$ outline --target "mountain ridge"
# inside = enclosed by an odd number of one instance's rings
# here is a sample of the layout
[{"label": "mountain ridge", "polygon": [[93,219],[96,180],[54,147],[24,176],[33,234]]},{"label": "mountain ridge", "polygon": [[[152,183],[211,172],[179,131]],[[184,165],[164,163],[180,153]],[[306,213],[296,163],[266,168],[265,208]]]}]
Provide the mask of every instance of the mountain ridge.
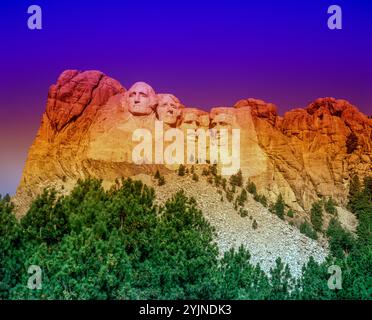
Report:
[{"label": "mountain ridge", "polygon": [[[356,175],[362,178],[372,171],[372,121],[346,100],[327,97],[318,99],[303,109],[296,108],[279,117],[275,104],[252,98],[240,100],[231,107],[217,107],[208,112],[195,108],[187,108],[178,101],[181,114],[175,126],[182,129],[210,128],[217,118],[241,129],[241,169],[245,178],[252,180],[260,192],[273,202],[281,193],[287,205],[298,211],[307,211],[313,202],[323,197],[332,197],[341,206],[345,206],[351,177]],[[47,105],[36,137],[30,149],[19,186],[13,199],[19,216],[24,215],[30,203],[45,187],[72,184],[78,179],[91,176],[103,179],[108,186],[117,178],[143,173],[152,174],[157,170],[168,172],[174,170],[174,166],[158,165],[134,165],[130,157],[133,146],[130,141],[134,130],[142,123],[148,129],[159,116],[156,109],[150,114],[143,117],[131,114],[128,105],[128,91],[117,81],[98,71],[87,71],[67,70],[60,75],[56,83],[49,88]],[[164,102],[158,100],[156,108]]]}]

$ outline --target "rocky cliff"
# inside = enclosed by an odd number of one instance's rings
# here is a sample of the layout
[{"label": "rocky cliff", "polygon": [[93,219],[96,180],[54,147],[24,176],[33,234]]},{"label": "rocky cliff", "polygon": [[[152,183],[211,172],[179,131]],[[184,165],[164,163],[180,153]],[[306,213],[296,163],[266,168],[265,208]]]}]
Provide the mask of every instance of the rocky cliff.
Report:
[{"label": "rocky cliff", "polygon": [[[308,209],[312,202],[320,197],[332,196],[341,206],[345,204],[351,177],[356,174],[362,178],[371,172],[372,120],[368,118],[349,102],[332,98],[322,98],[315,101],[304,109],[295,109],[285,113],[283,117],[279,116],[275,105],[254,99],[241,100],[231,107],[213,108],[210,113],[194,108],[184,107],[177,98],[169,94],[156,94],[151,87],[143,83],[137,83],[127,91],[119,82],[97,71],[85,71],[68,70],[62,73],[56,84],[50,87],[46,109],[37,135],[30,149],[21,180],[13,200],[20,216],[25,213],[31,200],[47,186],[62,187],[67,190],[80,178],[91,176],[102,179],[107,186],[114,182],[116,178],[144,174],[153,174],[157,168],[162,172],[171,172],[175,166],[162,164],[155,159],[160,154],[157,150],[144,156],[155,157],[154,162],[145,157],[141,163],[133,163],[132,152],[138,142],[133,141],[133,132],[138,128],[144,128],[153,133],[156,119],[163,121],[165,129],[179,128],[185,132],[187,139],[197,137],[199,128],[227,129],[240,128],[240,166],[245,177],[255,181],[259,191],[274,201],[280,192],[288,205],[299,211]],[[170,143],[161,139],[165,146]],[[186,160],[190,156],[185,150]]]},{"label": "rocky cliff", "polygon": [[278,116],[274,105],[257,100],[251,99],[239,101],[235,106],[237,108],[250,107],[259,144],[269,159],[267,170],[259,179],[259,186],[273,191],[274,195],[279,191],[285,195],[287,204],[308,209],[314,201],[321,197],[333,197],[339,204],[344,205],[347,197],[350,179],[353,175],[357,175],[362,179],[371,172],[372,119],[369,119],[354,106],[344,100],[339,100],[332,98],[319,98],[304,109],[295,109],[285,113],[284,117]]}]

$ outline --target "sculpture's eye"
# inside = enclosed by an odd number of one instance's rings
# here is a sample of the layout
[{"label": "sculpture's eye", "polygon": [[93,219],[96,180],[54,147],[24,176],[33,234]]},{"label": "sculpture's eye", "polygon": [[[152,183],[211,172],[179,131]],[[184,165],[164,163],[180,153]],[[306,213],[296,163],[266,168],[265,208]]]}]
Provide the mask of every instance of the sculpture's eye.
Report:
[{"label": "sculpture's eye", "polygon": [[129,94],[129,97],[134,97],[135,95],[135,93],[133,92]]},{"label": "sculpture's eye", "polygon": [[148,96],[144,93],[140,93],[140,96],[144,98]]}]

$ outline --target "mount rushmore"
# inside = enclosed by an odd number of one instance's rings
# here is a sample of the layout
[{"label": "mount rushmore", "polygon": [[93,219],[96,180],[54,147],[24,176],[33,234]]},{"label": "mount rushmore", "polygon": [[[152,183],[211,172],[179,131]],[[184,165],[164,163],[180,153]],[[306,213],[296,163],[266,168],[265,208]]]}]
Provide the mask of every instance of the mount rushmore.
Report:
[{"label": "mount rushmore", "polygon": [[[154,131],[156,121],[163,121],[164,130],[175,128],[184,131],[186,139],[197,138],[197,129],[240,130],[240,167],[244,177],[255,182],[259,191],[273,201],[281,193],[287,205],[296,210],[308,210],[312,202],[322,197],[332,196],[341,206],[345,204],[351,177],[356,174],[362,178],[371,172],[371,155],[372,121],[348,101],[331,98],[319,98],[303,109],[294,109],[279,117],[276,105],[252,98],[240,100],[233,105],[212,108],[209,112],[193,107],[185,106],[180,99],[171,94],[157,94],[151,86],[142,82],[135,83],[128,91],[117,81],[98,71],[87,71],[67,70],[62,73],[55,84],[49,88],[47,104],[38,133],[29,151],[21,180],[13,200],[20,216],[25,213],[31,201],[46,187],[72,186],[78,179],[89,176],[100,178],[108,186],[118,178],[144,174],[153,175],[157,169],[165,174],[175,170],[174,166],[158,164],[135,164],[132,160],[132,150],[138,142],[133,141],[133,132],[140,127]],[[351,136],[354,142],[351,150],[347,144]]]}]

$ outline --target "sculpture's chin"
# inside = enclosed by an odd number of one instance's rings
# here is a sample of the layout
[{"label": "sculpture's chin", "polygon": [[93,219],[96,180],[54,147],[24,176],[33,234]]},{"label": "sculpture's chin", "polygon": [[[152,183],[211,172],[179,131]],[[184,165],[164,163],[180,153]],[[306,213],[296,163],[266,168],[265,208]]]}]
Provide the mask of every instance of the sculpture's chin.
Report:
[{"label": "sculpture's chin", "polygon": [[172,117],[165,117],[163,121],[166,124],[170,126],[172,126],[176,124],[177,121],[178,120]]},{"label": "sculpture's chin", "polygon": [[192,130],[194,131],[198,129],[196,126],[190,125],[183,125],[182,124],[181,129],[186,131],[188,130]]},{"label": "sculpture's chin", "polygon": [[154,111],[150,108],[133,108],[135,109],[130,109],[130,112],[135,116],[142,116],[149,115]]}]

